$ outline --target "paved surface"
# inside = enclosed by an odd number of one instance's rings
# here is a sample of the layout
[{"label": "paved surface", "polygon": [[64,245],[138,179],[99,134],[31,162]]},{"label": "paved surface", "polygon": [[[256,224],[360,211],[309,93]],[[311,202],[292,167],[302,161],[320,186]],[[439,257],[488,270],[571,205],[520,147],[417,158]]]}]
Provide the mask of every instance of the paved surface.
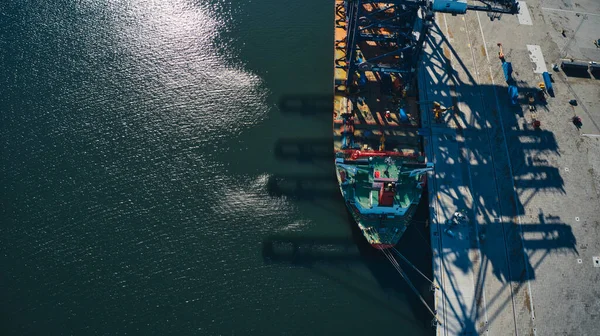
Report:
[{"label": "paved surface", "polygon": [[[565,57],[586,61],[600,61],[600,50],[591,43],[600,29],[600,2],[591,0],[574,2],[566,1],[526,1],[532,24],[520,24],[517,16],[505,15],[492,21],[486,13],[472,12],[462,16],[438,15],[426,49],[425,61],[420,71],[420,96],[425,131],[429,133],[425,145],[428,156],[436,165],[435,177],[430,180],[432,246],[434,250],[434,274],[441,290],[436,291],[436,306],[441,324],[438,328],[438,335],[482,334],[499,335],[596,335],[600,327],[600,267],[595,267],[593,257],[600,256],[600,215],[596,212],[600,205],[600,132],[600,79],[570,77],[552,70],[552,64]],[[535,90],[542,79],[539,69],[543,64],[553,74],[555,97],[548,97],[548,105],[537,105],[534,113],[529,111],[524,94]],[[511,107],[496,42],[501,42],[508,61],[513,63],[513,77],[520,93],[519,105]],[[434,100],[445,106],[456,106],[455,111],[446,114],[443,124],[431,124],[430,108]],[[449,225],[444,223],[455,211],[463,209],[468,216],[468,223],[451,227],[451,235],[445,232]],[[583,126],[580,131],[569,121],[575,113],[583,118]],[[542,123],[541,131],[530,126],[534,116]],[[572,98],[578,101],[576,108],[567,104]]]}]

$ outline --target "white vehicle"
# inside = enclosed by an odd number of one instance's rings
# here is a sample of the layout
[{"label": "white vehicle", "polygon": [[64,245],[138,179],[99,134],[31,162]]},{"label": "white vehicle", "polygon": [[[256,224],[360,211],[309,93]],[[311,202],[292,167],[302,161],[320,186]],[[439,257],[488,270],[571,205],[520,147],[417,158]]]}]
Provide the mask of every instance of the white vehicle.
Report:
[{"label": "white vehicle", "polygon": [[454,225],[458,225],[467,221],[467,217],[461,212],[458,211],[453,214],[452,218],[449,219],[445,222],[448,224]]}]

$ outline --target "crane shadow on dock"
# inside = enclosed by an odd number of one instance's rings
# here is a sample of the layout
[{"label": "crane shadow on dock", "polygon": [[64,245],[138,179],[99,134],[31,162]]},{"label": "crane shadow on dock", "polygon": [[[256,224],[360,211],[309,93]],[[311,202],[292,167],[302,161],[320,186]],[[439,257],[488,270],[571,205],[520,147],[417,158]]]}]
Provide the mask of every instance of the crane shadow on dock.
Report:
[{"label": "crane shadow on dock", "polygon": [[[450,225],[438,222],[432,231],[440,254],[436,274],[443,274],[441,295],[444,299],[445,313],[449,320],[461,325],[445,326],[451,334],[484,334],[488,325],[494,322],[506,308],[516,313],[529,311],[531,307],[527,294],[529,280],[536,279],[536,271],[550,255],[557,253],[578,255],[577,242],[571,227],[557,216],[540,213],[537,219],[526,215],[525,209],[534,195],[544,193],[566,194],[560,170],[554,163],[561,154],[554,134],[543,128],[543,115],[548,109],[544,102],[536,100],[533,105],[542,123],[542,129],[533,129],[530,120],[522,121],[531,114],[526,112],[529,102],[526,96],[537,93],[538,87],[529,87],[520,80],[512,80],[520,92],[516,104],[512,104],[502,71],[500,60],[490,66],[493,72],[488,79],[488,65],[477,64],[469,49],[465,61],[436,24],[426,44],[430,51],[424,63],[421,79],[425,92],[422,104],[433,104],[428,100],[439,99],[442,105],[455,107],[454,111],[446,114],[443,123],[431,125],[431,140],[436,162],[442,168],[435,171],[436,178],[432,180],[436,194],[444,199],[443,204],[434,210],[436,218],[451,218],[455,209],[464,209],[473,222],[457,230],[457,237],[443,231]],[[474,76],[471,69],[479,70]]]},{"label": "crane shadow on dock", "polygon": [[[490,193],[481,192],[473,194],[474,201],[484,207],[497,208],[501,206],[504,216],[519,216],[525,214],[525,208],[537,193],[551,192],[565,194],[564,181],[558,167],[552,165],[551,160],[552,155],[559,156],[558,147],[553,133],[545,130],[533,131],[535,130],[514,131],[517,137],[511,143],[511,157],[512,167],[502,163],[506,158],[501,156],[502,152],[496,152],[492,154],[489,147],[470,146],[466,143],[485,143],[487,136],[484,130],[467,130],[462,132],[462,139],[452,139],[451,144],[464,152],[458,156],[447,142],[440,143],[436,149],[436,159],[451,168],[436,171],[436,178],[441,185],[439,192],[446,196],[453,198],[456,206],[461,210],[464,206],[463,202],[455,195],[460,195],[460,187],[469,189],[470,185],[456,185],[457,181],[467,181],[471,178],[474,184],[488,179],[490,169],[499,176],[513,176],[516,195],[512,192],[513,184],[510,180],[504,180],[500,186],[502,194],[507,198],[500,198],[498,193],[490,199]],[[502,214],[489,214],[491,222]],[[466,170],[465,165],[471,165],[469,176]],[[465,157],[466,147],[470,156],[470,160]],[[455,169],[452,165],[458,165],[464,169]],[[448,135],[435,135],[448,138]],[[487,202],[483,197],[487,194]]]},{"label": "crane shadow on dock", "polygon": [[[571,253],[578,254],[576,246],[576,240],[569,225],[563,224],[557,216],[545,216],[540,213],[539,223],[524,223],[519,226],[525,236],[537,236],[533,239],[525,239],[524,245],[525,255],[515,248],[510,252],[515,254],[509,257],[508,266],[506,257],[486,247],[485,241],[481,241],[481,250],[473,247],[468,251],[462,251],[463,257],[455,257],[468,263],[468,267],[473,267],[467,254],[473,251],[480,251],[480,259],[474,273],[475,294],[473,298],[464,298],[458,288],[457,278],[453,272],[444,272],[447,276],[446,284],[441,292],[444,297],[452,296],[457,297],[460,302],[458,306],[447,306],[446,313],[454,316],[463,324],[461,330],[455,330],[456,334],[484,332],[486,329],[477,328],[475,320],[482,318],[483,314],[487,314],[487,325],[491,325],[498,317],[502,311],[514,303],[517,310],[530,311],[529,301],[520,298],[527,295],[527,280],[535,279],[535,269],[541,265],[545,258],[555,253]],[[492,267],[495,275],[502,278],[502,286],[493,291],[486,287],[488,267]],[[534,264],[530,264],[529,259],[535,255],[540,259]],[[487,308],[487,313],[482,310],[482,296],[485,295],[485,304]],[[511,295],[501,294],[505,291],[510,291]],[[502,269],[507,270],[504,275],[500,274]],[[447,267],[444,261],[441,267]],[[457,253],[455,251],[443,253]],[[520,307],[520,302],[525,306]]]},{"label": "crane shadow on dock", "polygon": [[[386,309],[404,319],[408,323],[415,324],[415,315],[419,321],[417,328],[433,333],[430,324],[431,318],[429,313],[418,298],[382,253],[368,244],[349,213],[345,210],[345,216],[351,229],[351,237],[322,237],[295,235],[273,235],[264,239],[262,245],[262,256],[266,264],[283,264],[306,268],[353,293],[358,297]],[[427,203],[425,199],[413,221],[396,247],[403,255],[420,268],[431,279],[431,252],[424,223],[427,221]],[[432,305],[433,298],[429,283],[425,281],[412,269],[403,266],[404,270],[429,304]],[[407,301],[414,316],[409,315],[394,303],[393,296],[403,301]],[[374,279],[381,289],[374,292],[369,285]],[[366,267],[368,272],[360,271]],[[343,200],[340,196],[341,203],[343,208]]]},{"label": "crane shadow on dock", "polygon": [[[454,61],[466,75],[467,81],[461,81],[455,70],[440,75],[431,71],[426,86],[447,88],[451,93],[447,98],[455,107],[457,101],[469,102],[470,113],[449,113],[446,123],[453,122],[464,127],[451,128],[444,125],[432,127],[432,136],[440,139],[435,149],[436,162],[444,162],[445,169],[436,171],[437,192],[447,198],[447,205],[459,209],[465,209],[476,222],[470,226],[466,235],[458,238],[468,241],[465,249],[454,248],[451,241],[445,244],[451,246],[440,251],[441,267],[446,277],[441,295],[446,298],[446,313],[461,322],[460,330],[450,330],[455,334],[485,333],[486,328],[475,324],[485,313],[482,307],[484,292],[488,325],[497,319],[501,311],[514,303],[518,311],[530,310],[527,300],[521,299],[526,291],[528,281],[536,278],[535,271],[547,257],[555,253],[569,253],[578,254],[575,237],[570,226],[555,216],[539,216],[538,221],[530,220],[517,221],[517,216],[523,216],[530,199],[538,192],[555,192],[565,194],[563,179],[558,168],[552,165],[552,157],[561,155],[553,132],[541,129],[537,130],[518,123],[522,107],[509,105],[508,92],[498,85],[478,84],[453,48],[447,44],[446,51],[452,53]],[[464,298],[458,283],[472,270],[475,296]],[[431,63],[435,66],[449,62],[449,56],[444,54],[440,45],[429,45],[434,49]],[[485,101],[473,97],[495,95],[507,104],[501,104],[501,109],[489,108]],[[481,184],[493,177],[499,179],[497,191],[480,190]],[[439,224],[436,234],[444,241],[458,239],[446,235]],[[452,213],[442,207],[436,215],[442,218],[452,218]],[[535,92],[536,88],[519,87],[521,93]],[[509,131],[505,135],[499,126],[502,122]],[[464,197],[465,191],[473,197],[468,203]],[[504,140],[509,144],[510,153],[505,153]],[[532,264],[532,256],[536,256],[536,263]],[[511,174],[514,178],[514,186],[510,179]],[[492,291],[488,283],[494,283]],[[518,194],[515,198],[512,187]],[[511,167],[507,162],[510,155]],[[471,125],[483,125],[478,128]]]},{"label": "crane shadow on dock", "polygon": [[[520,126],[516,117],[523,117],[523,111],[521,107],[530,105],[527,96],[531,94],[535,96],[539,92],[539,87],[530,87],[522,80],[510,78],[509,82],[518,88],[518,96],[516,104],[510,104],[511,98],[508,91],[508,84],[504,78],[500,79],[501,83],[491,84],[483,84],[477,79],[473,75],[456,50],[441,31],[440,27],[435,23],[431,33],[438,41],[431,37],[426,40],[426,45],[432,52],[425,61],[430,67],[442,70],[442,74],[436,71],[429,72],[433,80],[430,84],[436,84],[443,83],[447,85],[448,91],[448,97],[460,101],[465,101],[469,99],[469,94],[476,92],[487,97],[492,97],[496,95],[504,111],[503,115],[505,123]],[[461,112],[457,111],[454,116],[460,118],[463,123],[467,124],[488,119],[487,112],[475,114],[474,120],[467,120]],[[547,102],[536,99],[532,105],[538,112],[547,111]],[[497,68],[490,76],[497,77],[502,71],[501,62],[498,61]],[[460,75],[458,69],[464,73],[464,77]],[[492,107],[487,110],[496,110]]]},{"label": "crane shadow on dock", "polygon": [[[500,176],[513,176],[515,188],[518,194],[517,198],[511,196],[510,203],[505,208],[511,208],[512,215],[521,215],[525,213],[525,208],[533,196],[539,192],[558,192],[565,195],[564,181],[558,168],[552,165],[552,156],[560,156],[560,150],[554,134],[548,130],[532,128],[531,121],[523,118],[523,106],[529,106],[527,95],[536,93],[539,89],[535,87],[528,87],[520,81],[514,81],[519,90],[519,97],[516,104],[511,104],[506,84],[489,84],[481,83],[473,75],[457,51],[443,34],[439,26],[435,23],[430,36],[426,41],[427,47],[431,50],[424,67],[426,75],[422,76],[423,85],[432,91],[425,95],[444,100],[442,104],[455,107],[446,114],[442,123],[431,125],[432,133],[451,133],[465,137],[465,142],[490,145],[468,146],[473,159],[480,164],[495,165],[495,173]],[[546,110],[546,103],[536,99],[535,104],[539,120]],[[445,161],[454,160],[449,151],[440,148],[436,153]],[[485,97],[497,97],[499,104],[490,104]],[[506,153],[505,142],[510,148],[510,153]],[[429,105],[433,103],[427,100],[420,103]],[[453,176],[443,176],[448,180],[452,180]],[[468,108],[470,111],[461,111],[461,107]],[[502,72],[499,62],[497,72]],[[510,164],[506,155],[510,155]],[[459,102],[465,103],[459,107]]]}]

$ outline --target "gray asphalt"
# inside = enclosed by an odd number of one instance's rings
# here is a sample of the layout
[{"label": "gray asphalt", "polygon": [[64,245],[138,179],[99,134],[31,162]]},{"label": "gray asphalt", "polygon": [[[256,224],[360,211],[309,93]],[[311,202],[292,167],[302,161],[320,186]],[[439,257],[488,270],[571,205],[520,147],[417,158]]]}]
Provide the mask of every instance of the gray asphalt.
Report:
[{"label": "gray asphalt", "polygon": [[[438,14],[429,40],[420,74],[420,98],[425,130],[431,134],[426,140],[427,155],[436,164],[436,172],[429,182],[432,219],[431,231],[436,281],[442,288],[436,292],[436,306],[441,324],[438,328],[439,335],[478,334],[503,335],[596,335],[600,325],[600,267],[595,267],[594,257],[600,256],[600,215],[595,211],[599,208],[600,160],[600,79],[572,77],[551,69],[562,58],[600,62],[600,50],[592,42],[600,28],[600,2],[588,0],[574,4],[568,1],[526,1],[532,25],[519,24],[518,16],[506,15],[492,19],[485,13],[472,12],[457,16]],[[548,71],[553,74],[555,97],[548,97],[547,104],[536,103],[536,112],[529,111],[525,94],[536,90],[542,78],[531,58],[529,49],[540,47]],[[513,107],[509,102],[507,85],[498,56],[498,42],[502,43],[505,59],[513,64],[513,78],[519,90],[519,104]],[[445,114],[443,123],[431,124],[430,119],[432,101],[438,101],[444,106],[455,106],[455,111]],[[458,209],[468,214],[469,222],[451,228],[452,234],[445,233],[446,221]],[[575,113],[583,119],[583,127],[579,130],[570,122]],[[533,116],[541,121],[541,130],[534,130],[531,124]],[[578,100],[575,108],[567,102],[572,99]]]}]

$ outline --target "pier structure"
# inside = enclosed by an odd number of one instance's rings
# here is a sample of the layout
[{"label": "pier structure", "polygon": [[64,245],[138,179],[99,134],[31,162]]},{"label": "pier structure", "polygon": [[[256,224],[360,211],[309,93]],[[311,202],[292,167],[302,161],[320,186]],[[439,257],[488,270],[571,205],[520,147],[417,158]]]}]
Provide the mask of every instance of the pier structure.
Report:
[{"label": "pier structure", "polygon": [[[472,11],[460,16],[438,13],[425,45],[418,73],[419,100],[426,156],[436,167],[429,179],[429,189],[434,281],[439,288],[433,297],[439,323],[435,325],[437,335],[595,335],[600,325],[600,292],[597,288],[600,277],[600,221],[598,216],[600,181],[600,78],[594,75],[594,62],[600,62],[600,50],[593,43],[600,28],[600,9],[594,1],[578,1],[578,7],[556,1],[519,1],[519,15],[489,15]],[[440,122],[434,122],[434,103],[454,108],[443,113]],[[579,75],[569,71],[569,63],[581,65]],[[465,220],[453,220],[457,211],[464,216]],[[581,117],[581,125],[574,125],[573,116]],[[508,62],[512,71],[505,71]]]}]

